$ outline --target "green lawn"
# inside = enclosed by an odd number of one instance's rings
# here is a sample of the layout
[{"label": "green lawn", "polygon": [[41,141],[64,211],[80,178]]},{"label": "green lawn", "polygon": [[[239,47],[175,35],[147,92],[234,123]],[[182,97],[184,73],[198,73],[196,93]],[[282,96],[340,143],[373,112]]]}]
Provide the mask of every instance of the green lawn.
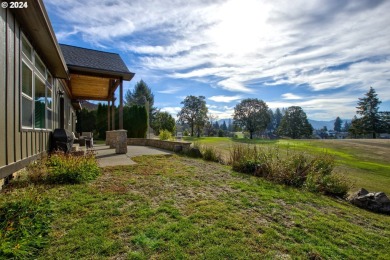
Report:
[{"label": "green lawn", "polygon": [[49,243],[40,252],[38,258],[45,259],[291,259],[389,259],[390,217],[369,212],[355,207],[343,201],[268,182],[260,178],[234,172],[227,166],[195,159],[174,155],[139,157],[134,159],[138,164],[132,166],[104,168],[103,173],[98,179],[87,184],[73,185],[34,186],[21,183],[19,188],[0,194],[0,206],[9,201],[17,201],[33,190],[39,193],[40,201],[48,201],[53,217],[49,234]]},{"label": "green lawn", "polygon": [[345,175],[351,183],[353,191],[363,187],[371,191],[383,191],[390,195],[390,140],[349,139],[345,140],[265,140],[257,139],[253,140],[245,139],[235,139],[223,137],[213,137],[195,138],[187,137],[186,140],[216,147],[222,151],[228,156],[229,148],[233,145],[238,143],[247,144],[254,144],[265,147],[278,147],[282,149],[296,150],[314,154],[326,152],[334,155],[337,161],[337,166],[335,170]]}]

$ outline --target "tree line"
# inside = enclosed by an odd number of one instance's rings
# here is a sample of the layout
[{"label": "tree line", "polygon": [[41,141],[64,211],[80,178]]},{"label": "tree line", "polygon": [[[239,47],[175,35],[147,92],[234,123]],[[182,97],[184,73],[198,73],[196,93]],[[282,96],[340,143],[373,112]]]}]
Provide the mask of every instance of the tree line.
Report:
[{"label": "tree line", "polygon": [[[154,134],[158,135],[161,131],[166,130],[173,134],[177,128],[189,135],[199,137],[203,135],[212,136],[233,136],[233,132],[246,132],[250,139],[261,136],[269,138],[275,138],[283,136],[296,139],[301,138],[310,138],[313,133],[313,127],[309,122],[306,114],[300,106],[293,106],[286,108],[271,110],[265,101],[255,98],[248,98],[243,100],[234,107],[233,118],[219,124],[217,116],[209,113],[205,97],[189,95],[181,102],[182,107],[177,116],[177,121],[167,112],[161,111],[154,106],[154,95],[147,84],[142,80],[137,82],[133,90],[127,90],[125,97],[125,105],[123,110],[124,120],[124,127],[128,132],[128,137],[145,137],[149,126],[153,129]],[[348,132],[351,137],[370,136],[375,139],[379,133],[390,133],[390,112],[379,111],[379,104],[382,104],[372,86],[363,98],[359,98],[357,109],[357,115],[349,122],[344,122],[338,116],[334,123],[334,132]],[[77,113],[78,122],[76,128],[76,132],[94,131],[100,139],[105,139],[107,128],[107,105],[99,103],[96,110],[89,111],[84,109]],[[119,122],[118,108],[115,106],[115,125],[117,130]],[[319,133],[323,137],[328,133],[325,126]]]},{"label": "tree line", "polygon": [[[255,133],[259,133],[268,134],[272,133],[276,135],[286,136],[293,138],[306,138],[311,136],[313,129],[307,118],[306,114],[300,106],[293,106],[283,110],[283,115],[280,109],[276,109],[274,113],[263,100],[247,98],[243,100],[235,106],[234,110],[233,121],[234,129],[246,130],[249,134],[249,138],[253,139]],[[177,115],[179,124],[190,127],[191,136],[201,136],[203,129],[205,133],[210,133],[213,125],[213,118],[208,115],[208,110],[204,96],[195,96],[189,95],[180,103],[184,106]]]}]

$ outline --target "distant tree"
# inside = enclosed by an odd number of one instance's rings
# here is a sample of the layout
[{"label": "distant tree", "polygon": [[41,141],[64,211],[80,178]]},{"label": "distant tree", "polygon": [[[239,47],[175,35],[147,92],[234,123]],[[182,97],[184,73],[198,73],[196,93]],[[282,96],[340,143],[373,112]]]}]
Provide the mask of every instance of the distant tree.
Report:
[{"label": "distant tree", "polygon": [[292,106],[286,109],[285,113],[281,121],[281,123],[278,129],[278,134],[290,137],[294,139],[301,138],[306,138],[311,136],[313,131],[313,127],[311,125],[308,121],[306,114],[301,107],[297,106]]},{"label": "distant tree", "polygon": [[175,119],[167,112],[165,112],[157,111],[155,115],[155,119],[153,122],[152,127],[157,135],[159,135],[160,131],[164,130],[168,130],[169,132],[174,133],[175,129]]},{"label": "distant tree", "polygon": [[223,121],[223,123],[220,127],[221,130],[226,131],[228,130],[228,128],[225,121]]},{"label": "distant tree", "polygon": [[359,98],[357,109],[357,114],[361,115],[361,124],[358,124],[359,127],[361,127],[360,131],[372,134],[372,138],[376,139],[376,134],[380,131],[383,126],[383,123],[378,112],[379,106],[381,102],[377,97],[375,90],[371,86],[370,89],[363,98]]},{"label": "distant tree", "polygon": [[149,110],[150,111],[148,111],[150,119],[152,125],[153,124],[155,113],[158,111],[156,107],[154,107],[154,95],[152,92],[150,87],[141,79],[140,81],[135,84],[134,89],[133,91],[129,90],[126,92],[125,97],[125,102],[126,106],[131,106],[135,105],[142,106],[147,106]]},{"label": "distant tree", "polygon": [[270,117],[270,121],[267,126],[266,129],[268,133],[273,132],[275,129],[275,121],[274,114],[272,110],[273,109],[269,109],[268,112]]},{"label": "distant tree", "polygon": [[382,128],[383,128],[382,131],[385,132],[390,133],[390,111],[381,111],[383,112],[379,112],[380,117],[383,125]]},{"label": "distant tree", "polygon": [[323,126],[322,130],[321,128],[320,131],[320,136],[322,139],[326,139],[328,136],[328,131],[327,126]]},{"label": "distant tree", "polygon": [[348,132],[349,129],[351,124],[347,121],[345,121],[342,129],[343,132]]},{"label": "distant tree", "polygon": [[348,129],[349,134],[354,138],[356,138],[364,133],[363,130],[363,121],[355,115],[353,119],[352,118],[351,123]]},{"label": "distant tree", "polygon": [[245,128],[250,134],[250,139],[253,139],[253,133],[256,131],[264,131],[269,123],[270,121],[270,116],[268,112],[268,108],[267,104],[263,101],[258,99],[252,99],[248,98],[243,100],[235,106],[234,111],[234,118],[235,124]]},{"label": "distant tree", "polygon": [[341,117],[337,117],[334,123],[334,131],[339,132],[341,132],[342,127],[340,126],[342,126],[342,122],[344,122],[339,118]]},{"label": "distant tree", "polygon": [[281,121],[283,117],[283,115],[280,109],[278,107],[275,111],[274,116],[274,128],[275,130],[279,128]]},{"label": "distant tree", "polygon": [[218,116],[210,113],[208,115],[208,122],[206,122],[204,129],[205,134],[208,136],[212,136],[216,135],[216,132],[214,128],[214,123],[218,118]]},{"label": "distant tree", "polygon": [[228,124],[228,130],[229,132],[233,132],[233,123],[231,119],[229,117]]},{"label": "distant tree", "polygon": [[214,121],[216,122],[213,124],[213,126],[215,130],[219,130],[220,129],[220,125],[219,125],[218,121]]},{"label": "distant tree", "polygon": [[191,129],[191,136],[194,136],[194,130],[198,131],[197,132],[197,136],[200,137],[201,130],[205,125],[208,120],[207,112],[208,112],[206,105],[205,96],[200,96],[198,97],[190,95],[185,98],[181,103],[184,106],[178,114],[178,122],[185,123],[189,125]]},{"label": "distant tree", "polygon": [[124,129],[128,130],[127,134],[129,138],[144,138],[146,137],[148,122],[148,113],[146,108],[147,107],[143,106],[134,105],[130,107],[128,106],[124,107],[123,113],[124,119]]}]

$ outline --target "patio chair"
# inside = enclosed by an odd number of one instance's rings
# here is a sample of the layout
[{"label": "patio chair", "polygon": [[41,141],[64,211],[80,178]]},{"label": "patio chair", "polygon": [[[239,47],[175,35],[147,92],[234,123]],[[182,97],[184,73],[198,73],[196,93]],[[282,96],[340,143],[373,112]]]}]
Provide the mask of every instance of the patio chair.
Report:
[{"label": "patio chair", "polygon": [[[93,133],[91,132],[82,132],[82,135],[81,133],[80,139],[83,139],[87,148],[92,148],[93,146]],[[81,146],[81,141],[80,144]]]}]

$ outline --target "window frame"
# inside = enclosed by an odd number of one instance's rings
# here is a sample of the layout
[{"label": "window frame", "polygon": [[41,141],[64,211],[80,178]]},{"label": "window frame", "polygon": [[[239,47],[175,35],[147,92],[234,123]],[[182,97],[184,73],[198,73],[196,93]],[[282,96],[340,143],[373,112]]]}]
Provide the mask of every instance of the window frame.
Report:
[{"label": "window frame", "polygon": [[[21,32],[20,43],[20,61],[20,107],[20,129],[23,131],[52,131],[54,128],[54,123],[53,116],[54,104],[55,80],[52,75],[49,71],[46,65],[42,60],[26,36]],[[44,128],[37,127],[35,121],[36,117],[35,114],[36,82],[36,78],[44,84],[45,99],[44,106],[45,111],[44,120]],[[25,98],[32,102],[31,111],[32,126],[23,126],[23,98]],[[31,70],[32,74],[31,82],[31,96],[23,92],[23,64],[25,64],[27,68]],[[23,46],[25,42],[31,50],[31,58],[23,52]],[[44,76],[36,64],[38,62],[40,62],[44,69]],[[49,113],[51,113],[51,119],[48,118]],[[49,99],[51,103],[49,107]]]}]

